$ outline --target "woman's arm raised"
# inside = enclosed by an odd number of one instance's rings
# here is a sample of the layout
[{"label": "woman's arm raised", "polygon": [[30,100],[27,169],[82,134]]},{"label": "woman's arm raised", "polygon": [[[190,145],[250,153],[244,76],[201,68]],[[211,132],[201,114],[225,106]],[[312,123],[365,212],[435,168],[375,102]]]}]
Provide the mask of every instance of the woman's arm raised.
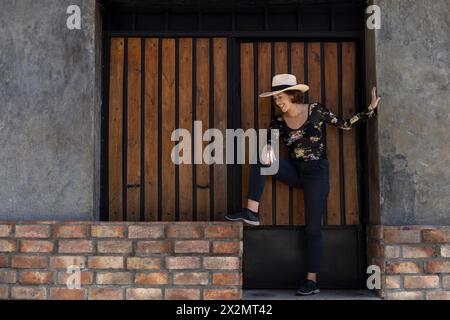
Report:
[{"label": "woman's arm raised", "polygon": [[328,123],[337,127],[343,130],[348,130],[352,129],[355,125],[372,117],[375,115],[374,110],[378,107],[378,103],[382,97],[377,97],[376,87],[372,87],[372,99],[367,111],[359,113],[349,119],[343,119],[335,115],[331,112],[324,106],[321,106],[320,111],[324,120]]}]

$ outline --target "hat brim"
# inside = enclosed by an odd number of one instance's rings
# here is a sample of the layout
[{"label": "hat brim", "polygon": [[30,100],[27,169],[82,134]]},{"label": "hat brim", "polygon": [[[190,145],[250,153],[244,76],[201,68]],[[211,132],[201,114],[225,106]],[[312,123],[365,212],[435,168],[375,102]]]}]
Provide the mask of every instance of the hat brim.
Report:
[{"label": "hat brim", "polygon": [[307,92],[309,90],[309,86],[308,86],[304,84],[300,84],[280,90],[276,91],[269,92],[265,92],[260,94],[259,97],[268,97],[281,93],[285,91],[292,90],[297,90],[302,92],[303,93]]}]

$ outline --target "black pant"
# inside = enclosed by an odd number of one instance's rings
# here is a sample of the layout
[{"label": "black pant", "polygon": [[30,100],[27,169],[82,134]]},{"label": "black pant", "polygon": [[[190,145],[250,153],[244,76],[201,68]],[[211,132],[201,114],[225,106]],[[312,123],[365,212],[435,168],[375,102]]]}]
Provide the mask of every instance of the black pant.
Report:
[{"label": "black pant", "polygon": [[[321,218],[326,214],[327,201],[329,192],[329,163],[327,159],[315,160],[304,162],[299,162],[292,160],[280,159],[279,164],[279,169],[276,175],[276,179],[294,187],[301,188],[304,190],[305,223],[306,246],[307,262],[307,272],[314,273],[319,272],[322,249]],[[260,174],[262,165],[260,163],[251,165],[250,174],[248,198],[255,201],[259,202],[263,192],[266,178],[266,176]]]}]

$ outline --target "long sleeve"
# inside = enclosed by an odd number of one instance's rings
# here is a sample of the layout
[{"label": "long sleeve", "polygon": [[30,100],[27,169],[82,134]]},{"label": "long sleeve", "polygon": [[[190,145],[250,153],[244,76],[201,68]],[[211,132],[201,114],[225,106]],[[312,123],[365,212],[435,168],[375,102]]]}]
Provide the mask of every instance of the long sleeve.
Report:
[{"label": "long sleeve", "polygon": [[375,115],[374,109],[368,108],[366,112],[361,112],[349,119],[343,119],[335,115],[324,106],[320,104],[319,110],[321,114],[324,121],[330,124],[343,130],[350,130],[356,125],[371,118]]},{"label": "long sleeve", "polygon": [[[280,123],[278,119],[277,120],[278,116],[277,116],[272,119],[269,127],[267,133],[267,144],[271,144],[272,138],[271,139],[271,134],[273,129],[277,129],[280,130]],[[279,132],[278,130],[278,135],[275,137],[279,138]]]}]

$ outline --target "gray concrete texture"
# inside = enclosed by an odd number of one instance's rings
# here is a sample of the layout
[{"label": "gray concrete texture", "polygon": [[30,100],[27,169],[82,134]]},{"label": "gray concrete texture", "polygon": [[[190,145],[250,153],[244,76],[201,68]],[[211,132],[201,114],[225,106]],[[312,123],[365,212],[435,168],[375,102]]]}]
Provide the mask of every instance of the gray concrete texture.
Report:
[{"label": "gray concrete texture", "polygon": [[376,31],[376,60],[377,82],[382,100],[380,104],[378,124],[379,140],[381,223],[387,225],[408,225],[415,224],[450,225],[450,152],[449,41],[450,0],[375,0],[381,9],[381,29]]},{"label": "gray concrete texture", "polygon": [[[95,160],[98,154],[100,104],[99,95],[99,78],[96,74],[95,17],[95,0],[1,0],[0,5],[0,144],[0,220],[44,219],[65,220],[94,220],[98,214],[98,161]],[[81,30],[70,30],[66,27],[67,7],[72,4],[80,5],[82,20]]]}]

